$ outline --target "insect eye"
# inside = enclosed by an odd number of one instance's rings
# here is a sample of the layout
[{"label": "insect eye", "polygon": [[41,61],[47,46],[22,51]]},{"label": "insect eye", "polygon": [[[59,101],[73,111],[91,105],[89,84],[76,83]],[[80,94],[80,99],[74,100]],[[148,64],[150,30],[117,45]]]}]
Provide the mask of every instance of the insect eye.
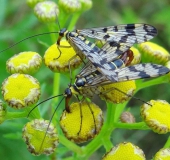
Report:
[{"label": "insect eye", "polygon": [[68,29],[64,28],[60,30],[59,35],[63,37],[65,33],[67,30]]},{"label": "insect eye", "polygon": [[68,97],[72,95],[71,89],[70,88],[66,88],[65,93],[67,96]]}]

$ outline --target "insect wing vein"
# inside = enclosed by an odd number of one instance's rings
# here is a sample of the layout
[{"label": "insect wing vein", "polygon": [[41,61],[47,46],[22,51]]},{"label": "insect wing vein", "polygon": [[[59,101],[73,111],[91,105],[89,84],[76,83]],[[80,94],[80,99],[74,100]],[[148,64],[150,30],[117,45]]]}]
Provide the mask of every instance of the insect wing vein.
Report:
[{"label": "insect wing vein", "polygon": [[78,32],[79,33],[83,35],[88,37],[93,38],[104,41],[110,41],[108,42],[114,41],[118,43],[121,42],[132,42],[133,40],[133,43],[141,43],[145,41],[147,41],[151,39],[158,34],[156,28],[150,25],[146,24],[124,24],[126,25],[121,25],[105,27],[95,28],[79,30],[77,30]]},{"label": "insect wing vein", "polygon": [[144,63],[146,64],[139,64],[123,68],[119,69],[116,69],[115,71],[118,75],[118,81],[134,80],[137,79],[145,78],[158,77],[158,76],[166,74],[170,72],[170,70],[168,68],[161,65],[154,64],[148,63]]}]

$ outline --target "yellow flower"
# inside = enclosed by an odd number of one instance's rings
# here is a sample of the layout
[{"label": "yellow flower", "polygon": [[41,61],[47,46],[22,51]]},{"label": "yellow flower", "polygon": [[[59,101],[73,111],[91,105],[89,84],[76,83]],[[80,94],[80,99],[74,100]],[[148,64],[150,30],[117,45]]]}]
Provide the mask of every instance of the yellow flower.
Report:
[{"label": "yellow flower", "polygon": [[[49,121],[41,119],[36,119],[32,121],[27,123],[24,127],[23,130],[23,138],[27,145],[28,150],[33,154],[36,155],[44,154],[48,155],[53,153],[55,150],[58,144],[58,136],[57,132],[55,128],[52,124],[49,125]],[[49,127],[47,131],[48,124],[49,126]]]},{"label": "yellow flower", "polygon": [[143,58],[142,59],[146,62],[156,63],[164,65],[170,58],[170,56],[167,50],[166,50],[162,47],[154,43],[150,42],[147,42],[139,44],[139,49],[142,54]]},{"label": "yellow flower", "polygon": [[114,147],[108,152],[103,156],[102,160],[145,160],[145,156],[143,152],[140,148],[129,142],[123,142],[125,143],[120,143],[120,144]]},{"label": "yellow flower", "polygon": [[[69,66],[70,64],[70,69],[74,69],[78,67],[82,62],[81,60],[76,54],[74,50],[67,41],[61,41],[61,46],[70,46],[69,48],[67,47],[60,47],[55,44],[49,47],[45,53],[44,58],[44,62],[47,67],[51,70],[55,72],[68,72],[69,70]],[[73,58],[71,61],[69,60],[72,58]],[[75,58],[72,57],[74,57],[75,56]]]},{"label": "yellow flower", "polygon": [[39,54],[35,52],[28,51],[26,52],[22,52],[18,54],[15,55],[9,59],[6,63],[6,67],[8,72],[11,73],[32,73],[38,70],[40,67],[42,63],[42,59],[40,55]]},{"label": "yellow flower", "polygon": [[131,63],[130,64],[130,65],[134,65],[140,63],[141,59],[141,55],[139,51],[139,50],[134,47],[131,47],[130,50],[132,50],[134,57]]},{"label": "yellow flower", "polygon": [[163,148],[159,150],[155,155],[153,160],[170,160],[170,148]]},{"label": "yellow flower", "polygon": [[56,22],[56,20],[59,14],[59,10],[57,4],[55,2],[51,1],[43,1],[45,2],[40,2],[36,4],[34,8],[34,12],[38,19],[43,22]]},{"label": "yellow flower", "polygon": [[39,98],[40,94],[40,88],[39,83],[36,79],[29,75],[23,74],[17,74],[17,73],[10,76],[6,79],[4,81],[2,84],[2,94],[4,99],[8,104],[9,106],[19,109],[28,106],[37,102]]},{"label": "yellow flower", "polygon": [[170,104],[165,101],[161,100],[152,100],[148,102],[148,103],[152,105],[145,104],[141,106],[141,115],[147,125],[155,132],[160,134],[164,134],[170,131]]},{"label": "yellow flower", "polygon": [[81,102],[83,103],[72,103],[70,106],[70,113],[64,111],[60,119],[60,125],[65,135],[68,139],[73,141],[77,143],[80,143],[85,142],[92,138],[99,133],[103,123],[103,117],[101,109],[96,105],[93,103]]},{"label": "yellow flower", "polygon": [[126,123],[135,123],[135,118],[130,112],[126,111],[127,112],[123,112],[120,117],[121,122]]},{"label": "yellow flower", "polygon": [[132,96],[136,87],[135,81],[127,81],[123,82],[113,83],[99,87],[100,91],[101,94],[99,96],[103,99],[110,102],[115,103],[123,103],[123,102],[128,100],[130,97],[128,95]]}]

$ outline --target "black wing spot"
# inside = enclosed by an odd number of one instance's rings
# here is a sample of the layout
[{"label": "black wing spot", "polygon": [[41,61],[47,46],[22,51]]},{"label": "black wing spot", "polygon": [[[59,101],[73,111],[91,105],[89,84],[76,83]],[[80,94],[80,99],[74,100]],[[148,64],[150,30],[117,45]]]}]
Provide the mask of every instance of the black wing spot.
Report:
[{"label": "black wing spot", "polygon": [[127,24],[126,30],[127,29],[133,29],[131,30],[135,29],[135,25],[133,24]]},{"label": "black wing spot", "polygon": [[107,34],[103,37],[103,39],[107,39],[111,37]]},{"label": "black wing spot", "polygon": [[107,32],[107,28],[103,28],[103,32],[107,33],[105,32]]}]

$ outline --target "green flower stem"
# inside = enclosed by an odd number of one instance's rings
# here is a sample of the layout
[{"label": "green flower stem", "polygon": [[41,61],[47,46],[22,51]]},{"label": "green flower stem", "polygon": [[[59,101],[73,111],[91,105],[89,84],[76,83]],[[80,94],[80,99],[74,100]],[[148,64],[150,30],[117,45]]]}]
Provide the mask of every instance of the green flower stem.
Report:
[{"label": "green flower stem", "polygon": [[16,118],[23,118],[27,116],[27,112],[7,112],[5,119],[8,120],[10,120]]},{"label": "green flower stem", "polygon": [[74,152],[80,155],[82,154],[82,150],[81,147],[80,147],[66,138],[64,138],[66,137],[60,134],[59,135],[59,139],[60,143],[67,146],[67,148],[68,148]]},{"label": "green flower stem", "polygon": [[74,13],[72,17],[70,24],[69,22],[68,30],[71,31],[74,29],[75,25],[77,22],[77,21],[82,13],[81,11]]},{"label": "green flower stem", "polygon": [[131,129],[147,130],[149,130],[151,129],[147,126],[146,125],[144,122],[141,122],[137,123],[130,123],[132,124],[128,123],[113,123],[114,127],[118,128]]},{"label": "green flower stem", "polygon": [[168,75],[164,75],[166,76],[163,76],[156,78],[146,81],[140,80],[136,81],[137,91],[138,91],[144,88],[155,85],[165,83],[169,83],[169,79]]},{"label": "green flower stem", "polygon": [[[55,43],[57,41],[57,37],[56,34],[50,34],[52,43]],[[51,25],[47,25],[49,30],[49,32],[55,31],[56,29],[54,26],[54,24],[49,24]]]},{"label": "green flower stem", "polygon": [[110,140],[110,136],[106,136],[108,137],[103,137],[102,142],[102,143],[104,146],[106,150],[106,152],[110,150],[113,146],[112,142]]},{"label": "green flower stem", "polygon": [[[60,87],[60,74],[59,73],[55,73],[54,75],[53,90],[53,95],[56,95],[60,94],[59,85]],[[52,101],[52,114],[54,111],[57,103],[58,105],[59,102],[59,98],[54,98]],[[53,120],[52,121],[55,126],[57,123],[56,118],[57,120],[57,114],[55,114]]]},{"label": "green flower stem", "polygon": [[169,136],[164,146],[164,148],[169,148],[170,146],[170,136]]},{"label": "green flower stem", "polygon": [[70,16],[70,14],[66,14],[60,7],[59,21],[59,24],[61,28],[60,29],[64,27],[67,21]]}]

